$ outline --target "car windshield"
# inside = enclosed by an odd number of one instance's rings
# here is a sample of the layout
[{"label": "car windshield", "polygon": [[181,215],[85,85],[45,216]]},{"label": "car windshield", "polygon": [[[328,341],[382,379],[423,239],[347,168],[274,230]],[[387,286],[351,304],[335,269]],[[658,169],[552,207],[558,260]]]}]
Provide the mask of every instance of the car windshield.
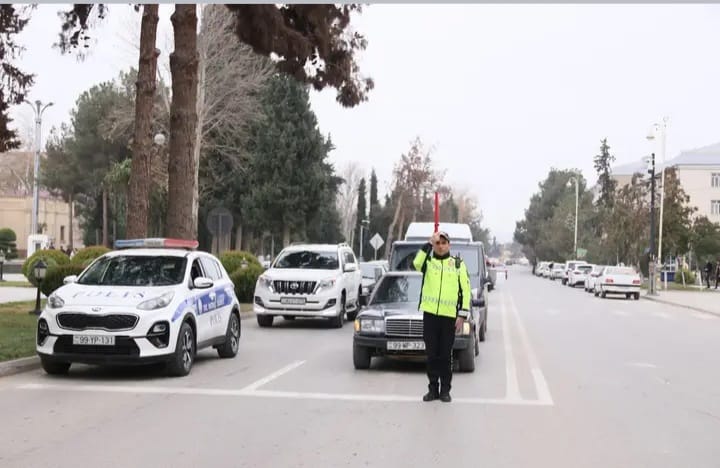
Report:
[{"label": "car windshield", "polygon": [[183,281],[187,262],[186,257],[176,256],[151,256],[129,255],[106,256],[92,264],[78,279],[77,284],[90,285],[135,286],[163,286],[179,284]]},{"label": "car windshield", "polygon": [[367,263],[361,263],[360,268],[362,272],[362,277],[366,279],[375,279],[375,268],[379,269],[382,268],[378,265],[371,264]]},{"label": "car windshield", "polygon": [[385,276],[381,279],[369,304],[395,303],[400,302],[418,302],[420,298],[420,294],[422,283],[422,277],[418,275],[410,276]]},{"label": "car windshield", "polygon": [[613,275],[635,275],[636,271],[632,268],[628,267],[613,267],[607,269],[606,274]]},{"label": "car windshield", "polygon": [[[409,245],[397,245],[393,247],[391,262],[391,269],[403,271],[415,271],[413,265],[413,260],[419,249],[421,248],[422,244],[413,244]],[[480,254],[480,247],[476,245],[451,245],[450,250],[450,254],[454,256],[460,256],[466,265],[469,276],[475,276],[479,275]]]},{"label": "car windshield", "polygon": [[280,255],[273,266],[273,268],[282,269],[322,269],[333,270],[339,268],[338,252],[324,251],[295,250],[286,252]]}]

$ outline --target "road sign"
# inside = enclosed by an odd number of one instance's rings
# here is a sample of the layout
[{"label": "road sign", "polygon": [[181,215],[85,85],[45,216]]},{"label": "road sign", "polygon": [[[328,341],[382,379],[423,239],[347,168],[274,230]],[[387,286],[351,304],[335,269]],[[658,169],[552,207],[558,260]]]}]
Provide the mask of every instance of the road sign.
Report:
[{"label": "road sign", "polygon": [[371,245],[374,249],[374,259],[377,259],[377,251],[383,244],[384,246],[384,241],[382,237],[377,232],[369,241]]},{"label": "road sign", "polygon": [[371,245],[375,250],[379,249],[383,244],[384,246],[384,241],[382,237],[377,232],[369,241]]},{"label": "road sign", "polygon": [[587,253],[587,249],[579,248],[577,250],[577,257],[578,259],[582,259],[586,257]]}]

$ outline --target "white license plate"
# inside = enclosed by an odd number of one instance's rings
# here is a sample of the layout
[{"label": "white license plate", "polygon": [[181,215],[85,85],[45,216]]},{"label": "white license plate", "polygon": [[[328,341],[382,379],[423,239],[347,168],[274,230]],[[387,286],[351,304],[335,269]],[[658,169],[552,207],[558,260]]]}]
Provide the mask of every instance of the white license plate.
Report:
[{"label": "white license plate", "polygon": [[303,297],[285,297],[281,298],[281,304],[294,305],[305,305],[306,301],[307,300]]},{"label": "white license plate", "polygon": [[387,341],[387,350],[397,350],[401,351],[420,350],[425,350],[425,345],[424,341]]},{"label": "white license plate", "polygon": [[115,346],[115,336],[85,335],[73,335],[73,345],[92,345]]}]

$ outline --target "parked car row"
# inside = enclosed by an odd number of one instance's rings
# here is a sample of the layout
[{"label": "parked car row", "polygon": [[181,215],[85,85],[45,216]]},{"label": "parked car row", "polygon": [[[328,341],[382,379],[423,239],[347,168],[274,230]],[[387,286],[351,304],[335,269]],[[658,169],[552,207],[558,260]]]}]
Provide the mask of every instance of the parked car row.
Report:
[{"label": "parked car row", "polygon": [[586,292],[605,298],[608,294],[615,295],[624,295],[628,299],[633,298],[637,301],[640,297],[640,289],[642,282],[642,278],[640,274],[635,268],[622,265],[594,265],[581,260],[572,260],[565,262],[539,262],[535,271],[536,276],[547,278],[553,281],[559,279],[563,284],[574,288],[581,285]]}]

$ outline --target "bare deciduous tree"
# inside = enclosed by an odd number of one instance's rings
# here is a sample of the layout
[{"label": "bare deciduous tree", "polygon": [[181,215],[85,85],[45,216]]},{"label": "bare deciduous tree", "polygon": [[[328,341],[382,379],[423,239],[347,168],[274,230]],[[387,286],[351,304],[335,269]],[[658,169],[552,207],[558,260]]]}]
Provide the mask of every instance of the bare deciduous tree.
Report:
[{"label": "bare deciduous tree", "polygon": [[359,183],[363,176],[362,169],[357,162],[351,161],[346,164],[340,172],[340,176],[344,181],[339,188],[336,203],[341,222],[341,232],[348,242],[353,242],[353,234],[356,221],[356,209]]}]

